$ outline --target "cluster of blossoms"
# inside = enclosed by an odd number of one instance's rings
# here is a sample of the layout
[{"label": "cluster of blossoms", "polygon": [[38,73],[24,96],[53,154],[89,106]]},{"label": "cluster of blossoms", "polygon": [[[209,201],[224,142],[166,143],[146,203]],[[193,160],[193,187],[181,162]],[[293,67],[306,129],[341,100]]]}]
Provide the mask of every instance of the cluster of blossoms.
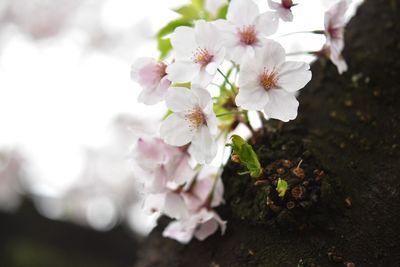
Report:
[{"label": "cluster of blossoms", "polygon": [[[221,171],[208,166],[215,157],[218,149],[217,140],[220,136],[227,136],[241,116],[247,116],[247,111],[252,110],[257,111],[268,119],[276,119],[286,122],[296,118],[299,104],[296,98],[297,91],[303,88],[311,79],[310,67],[308,63],[287,60],[283,46],[270,38],[278,29],[280,19],[286,22],[294,20],[291,8],[296,5],[290,0],[279,1],[267,0],[271,11],[261,13],[257,5],[251,0],[231,0],[224,19],[194,21],[192,27],[186,26],[177,27],[169,37],[172,48],[172,60],[170,64],[150,58],[140,58],[132,66],[131,77],[143,87],[138,101],[150,105],[165,101],[170,113],[160,124],[160,138],[141,138],[137,143],[135,151],[135,160],[142,171],[143,182],[146,195],[143,207],[150,212],[158,212],[174,219],[164,231],[163,235],[185,243],[189,242],[193,237],[203,240],[220,228],[223,234],[227,225],[213,209],[223,202],[223,187],[220,177]],[[325,22],[327,41],[323,50],[338,67],[340,72],[346,70],[346,64],[341,55],[343,44],[344,13],[349,1],[343,0],[326,13]],[[220,86],[220,97],[212,98],[209,91],[209,86],[215,86],[214,77],[220,74],[225,82]],[[231,127],[221,128],[218,118],[228,114],[233,116]],[[217,101],[228,112],[215,115]],[[225,73],[221,70],[224,64],[230,64],[230,69]],[[231,73],[236,73],[239,78],[231,79]],[[223,5],[225,1],[217,1]]]}]

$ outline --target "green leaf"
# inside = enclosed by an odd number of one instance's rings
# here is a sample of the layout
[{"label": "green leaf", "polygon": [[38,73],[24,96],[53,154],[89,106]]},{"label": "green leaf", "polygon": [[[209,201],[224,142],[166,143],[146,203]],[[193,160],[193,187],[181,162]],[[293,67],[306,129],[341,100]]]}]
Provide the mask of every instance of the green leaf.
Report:
[{"label": "green leaf", "polygon": [[199,10],[203,10],[204,8],[204,0],[193,0],[191,1],[193,6]]},{"label": "green leaf", "polygon": [[223,6],[218,10],[217,17],[217,19],[226,19],[228,9],[229,5],[227,4]]},{"label": "green leaf", "polygon": [[182,19],[179,19],[171,21],[166,25],[159,30],[156,36],[160,39],[161,38],[173,32],[174,32],[175,29],[180,26],[192,26],[192,22],[189,20],[185,18],[180,18]]},{"label": "green leaf", "polygon": [[288,184],[284,179],[283,181],[280,177],[278,180],[277,187],[276,189],[279,195],[279,197],[283,198],[284,197],[286,192],[288,188]]},{"label": "green leaf", "polygon": [[172,46],[170,40],[171,39],[167,39],[159,38],[157,39],[158,45],[158,49],[160,53],[160,55],[159,57],[161,60],[167,57],[172,48]]},{"label": "green leaf", "polygon": [[251,145],[248,144],[244,139],[237,135],[233,135],[231,138],[232,142],[231,147],[232,145],[233,153],[234,154],[238,155],[241,163],[243,165],[247,168],[250,173],[250,177],[256,178],[260,177],[262,173],[262,169],[259,161],[258,158]]},{"label": "green leaf", "polygon": [[186,5],[174,10],[176,12],[183,16],[184,19],[189,20],[195,20],[200,18],[200,13],[198,9],[193,5]]}]

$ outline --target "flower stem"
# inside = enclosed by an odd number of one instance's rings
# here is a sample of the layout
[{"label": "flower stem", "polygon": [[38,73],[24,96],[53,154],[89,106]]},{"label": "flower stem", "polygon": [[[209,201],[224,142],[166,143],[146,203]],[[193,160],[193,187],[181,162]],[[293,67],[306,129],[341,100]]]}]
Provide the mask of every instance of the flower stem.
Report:
[{"label": "flower stem", "polygon": [[316,30],[312,31],[299,31],[288,33],[278,36],[278,38],[292,35],[297,34],[311,33],[312,34],[325,34],[325,31],[323,30]]},{"label": "flower stem", "polygon": [[242,114],[246,112],[247,111],[231,111],[233,112],[228,112],[224,113],[216,114],[216,117],[221,117],[229,115],[238,114]]},{"label": "flower stem", "polygon": [[319,52],[317,51],[298,51],[296,52],[286,53],[286,56],[304,55],[310,54],[313,55],[315,55]]},{"label": "flower stem", "polygon": [[224,77],[225,82],[229,84],[232,90],[236,93],[235,87],[236,88],[229,80],[227,76],[219,69],[216,70]]}]

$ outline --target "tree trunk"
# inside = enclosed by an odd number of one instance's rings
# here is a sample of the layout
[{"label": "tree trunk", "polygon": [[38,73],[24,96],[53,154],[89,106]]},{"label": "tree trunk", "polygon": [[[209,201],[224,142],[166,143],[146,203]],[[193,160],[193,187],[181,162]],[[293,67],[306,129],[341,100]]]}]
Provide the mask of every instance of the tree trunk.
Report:
[{"label": "tree trunk", "polygon": [[[265,266],[270,267],[281,266],[375,266],[400,266],[400,152],[400,45],[400,0],[366,0],[346,29],[346,46],[344,54],[349,64],[349,71],[340,77],[335,67],[324,60],[317,61],[312,67],[313,78],[310,84],[301,91],[299,116],[295,121],[282,125],[273,121],[267,122],[265,128],[255,140],[255,145],[269,176],[277,172],[291,179],[304,179],[298,183],[304,186],[306,197],[304,202],[313,204],[310,209],[296,209],[301,201],[295,201],[295,208],[280,205],[274,214],[267,210],[266,187],[256,186],[249,176],[237,176],[238,166],[230,162],[223,173],[226,205],[219,211],[223,218],[228,220],[228,230],[224,236],[215,235],[202,242],[194,241],[185,246],[160,236],[165,223],[156,228],[142,246],[136,267],[175,266]],[[303,159],[301,167],[305,173],[305,178],[292,174],[293,166]],[[291,162],[287,169],[278,170],[285,159]],[[312,203],[313,193],[317,201]]]}]

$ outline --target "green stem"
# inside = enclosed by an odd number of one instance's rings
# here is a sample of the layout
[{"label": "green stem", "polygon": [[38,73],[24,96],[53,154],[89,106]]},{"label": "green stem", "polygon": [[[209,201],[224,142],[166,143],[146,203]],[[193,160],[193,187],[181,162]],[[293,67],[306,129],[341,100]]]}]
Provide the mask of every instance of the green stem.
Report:
[{"label": "green stem", "polygon": [[313,31],[301,31],[293,32],[285,34],[278,36],[278,38],[292,35],[297,34],[309,33],[312,34],[325,34],[325,31],[323,30],[315,30]]},{"label": "green stem", "polygon": [[300,51],[296,52],[286,53],[286,56],[304,55],[309,54],[314,55],[318,53],[318,51]]},{"label": "green stem", "polygon": [[229,115],[238,114],[242,114],[247,112],[245,111],[234,111],[230,112],[222,113],[216,115],[216,117],[221,117]]},{"label": "green stem", "polygon": [[225,82],[229,84],[232,90],[236,93],[235,90],[236,87],[231,83],[226,75],[219,69],[216,70],[224,77]]}]

